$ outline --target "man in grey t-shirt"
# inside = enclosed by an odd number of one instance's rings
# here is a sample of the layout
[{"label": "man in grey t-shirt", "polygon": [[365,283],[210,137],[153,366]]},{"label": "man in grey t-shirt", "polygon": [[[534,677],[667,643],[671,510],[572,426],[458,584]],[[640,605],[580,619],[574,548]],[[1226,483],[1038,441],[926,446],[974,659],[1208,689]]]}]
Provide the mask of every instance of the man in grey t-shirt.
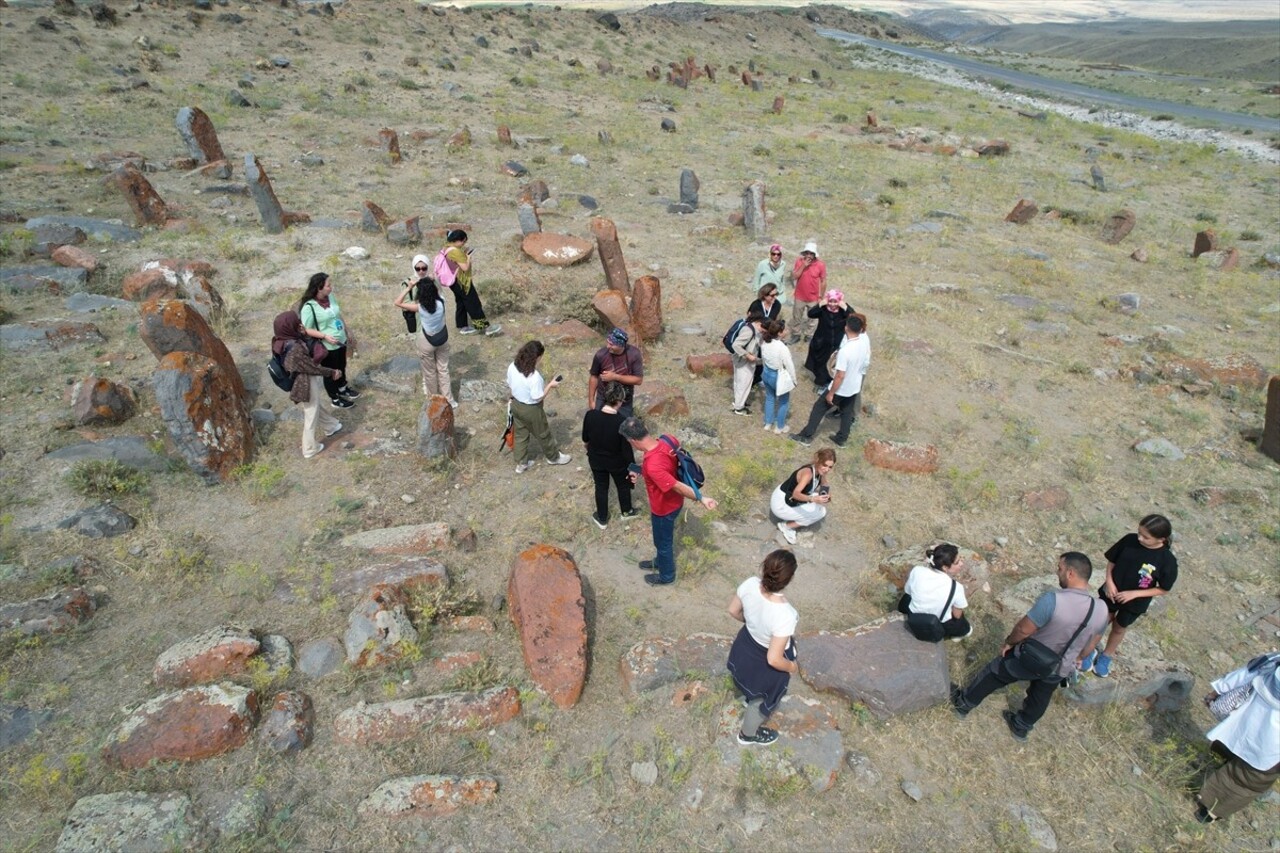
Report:
[{"label": "man in grey t-shirt", "polygon": [[[1058,557],[1057,576],[1061,590],[1045,592],[1014,627],[1003,643],[999,656],[988,663],[965,688],[953,690],[951,701],[955,714],[962,720],[991,693],[1000,688],[1021,681],[1028,681],[1023,707],[1017,712],[1003,710],[1002,715],[1013,737],[1023,742],[1047,709],[1055,687],[1077,670],[1080,660],[1094,648],[1107,624],[1108,616],[1105,607],[1099,606],[1089,586],[1093,566],[1087,556],[1078,552],[1067,552]],[[1038,676],[1021,661],[1022,642],[1033,638],[1061,657],[1057,666],[1049,675]]]}]

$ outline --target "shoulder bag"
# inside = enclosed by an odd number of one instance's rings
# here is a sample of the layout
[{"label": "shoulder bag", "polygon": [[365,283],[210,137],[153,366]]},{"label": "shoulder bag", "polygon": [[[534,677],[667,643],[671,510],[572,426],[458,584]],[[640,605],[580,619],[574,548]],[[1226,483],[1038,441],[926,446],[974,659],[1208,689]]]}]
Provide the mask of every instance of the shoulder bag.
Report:
[{"label": "shoulder bag", "polygon": [[952,578],[950,591],[945,605],[940,614],[936,615],[931,613],[911,613],[907,615],[905,622],[907,628],[915,638],[922,641],[936,643],[941,641],[946,636],[941,617],[949,613],[957,585],[956,581]]},{"label": "shoulder bag", "polygon": [[1055,676],[1063,657],[1090,621],[1098,599],[1091,597],[1088,611],[1085,618],[1065,645],[1061,651],[1055,652],[1046,645],[1033,638],[1026,639],[1015,648],[1014,652],[1021,667],[1031,673],[1036,680]]}]

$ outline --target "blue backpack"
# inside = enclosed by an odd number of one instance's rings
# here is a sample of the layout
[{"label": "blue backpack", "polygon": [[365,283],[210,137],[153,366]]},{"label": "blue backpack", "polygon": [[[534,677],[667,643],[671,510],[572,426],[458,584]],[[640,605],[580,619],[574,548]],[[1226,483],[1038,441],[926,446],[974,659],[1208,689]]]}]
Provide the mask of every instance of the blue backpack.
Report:
[{"label": "blue backpack", "polygon": [[694,492],[696,500],[701,500],[701,488],[705,482],[705,472],[688,451],[684,449],[674,437],[663,434],[658,439],[671,448],[676,457],[677,463],[677,472],[680,480],[690,487]]},{"label": "blue backpack", "polygon": [[[722,339],[722,343],[727,351],[733,354],[733,343],[743,326],[748,324],[746,318],[738,318],[731,326]],[[753,326],[752,333],[754,337],[754,327]]]}]

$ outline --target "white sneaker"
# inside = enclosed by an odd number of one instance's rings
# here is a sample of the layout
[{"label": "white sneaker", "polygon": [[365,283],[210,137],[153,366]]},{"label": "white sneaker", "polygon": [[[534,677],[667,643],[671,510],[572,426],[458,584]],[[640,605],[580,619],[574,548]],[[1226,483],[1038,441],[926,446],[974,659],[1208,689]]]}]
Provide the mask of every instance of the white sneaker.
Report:
[{"label": "white sneaker", "polygon": [[795,545],[797,542],[797,537],[795,529],[791,528],[784,522],[780,522],[776,525],[784,537],[788,544]]},{"label": "white sneaker", "polygon": [[533,467],[534,463],[531,459],[530,461],[518,463],[515,470],[517,474],[521,474]]},{"label": "white sneaker", "polygon": [[304,459],[308,459],[312,458],[320,453],[325,449],[325,445],[322,443],[318,445],[318,446],[314,453],[308,454],[304,454]]},{"label": "white sneaker", "polygon": [[785,424],[781,427],[776,429],[777,434],[786,434],[790,432],[790,426]]},{"label": "white sneaker", "polygon": [[333,428],[325,433],[325,437],[329,437],[333,435],[342,430],[343,426],[341,422],[337,422]]},{"label": "white sneaker", "polygon": [[458,331],[462,335],[472,335],[477,333],[477,330],[471,326],[467,326]]},{"label": "white sneaker", "polygon": [[457,409],[459,405],[457,401],[453,399],[449,399],[449,403],[452,409]]},{"label": "white sneaker", "polygon": [[503,327],[499,324],[495,324],[490,326],[485,330],[484,334],[489,337],[498,336],[503,333]]},{"label": "white sneaker", "polygon": [[769,424],[765,424],[763,428],[765,432],[773,432],[774,428]]},{"label": "white sneaker", "polygon": [[571,456],[565,453],[561,452],[556,460],[548,460],[548,464],[557,465],[564,465],[571,461]]}]

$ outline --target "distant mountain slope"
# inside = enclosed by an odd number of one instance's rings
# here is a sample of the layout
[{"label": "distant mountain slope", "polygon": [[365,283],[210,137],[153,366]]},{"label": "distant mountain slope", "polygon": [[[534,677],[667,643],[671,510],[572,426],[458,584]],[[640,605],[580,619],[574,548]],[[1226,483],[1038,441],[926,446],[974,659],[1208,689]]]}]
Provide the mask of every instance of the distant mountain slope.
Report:
[{"label": "distant mountain slope", "polygon": [[1280,21],[1171,22],[1130,20],[1126,21],[1083,24],[1026,24],[1005,26],[977,25],[962,30],[953,26],[951,40],[995,48],[1002,51],[1077,59],[1086,62],[1111,63],[1203,76],[1271,82],[1280,81]]}]

